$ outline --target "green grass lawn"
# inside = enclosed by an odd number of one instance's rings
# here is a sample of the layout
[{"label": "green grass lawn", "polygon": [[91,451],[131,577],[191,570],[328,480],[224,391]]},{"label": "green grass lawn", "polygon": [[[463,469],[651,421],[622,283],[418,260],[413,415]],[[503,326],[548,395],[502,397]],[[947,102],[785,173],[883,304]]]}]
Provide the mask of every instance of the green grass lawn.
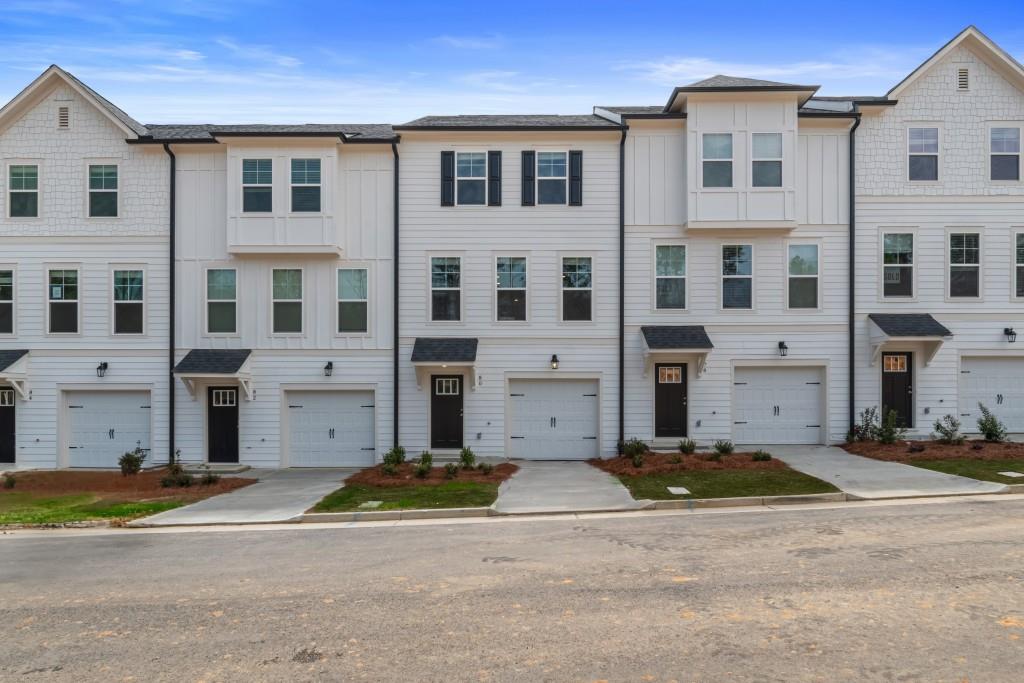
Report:
[{"label": "green grass lawn", "polygon": [[1024,473],[1024,459],[984,460],[966,458],[958,459],[932,460],[913,460],[907,464],[940,472],[962,476],[980,480],[1008,484],[1024,484],[1024,479],[1005,477],[996,474],[1002,471],[1014,471]]},{"label": "green grass lawn", "polygon": [[[793,470],[694,470],[635,476],[623,476],[619,478],[635,499],[665,500],[680,499],[812,494],[837,492],[837,488],[823,481]],[[682,486],[692,491],[690,496],[677,496],[669,493],[668,486]]]},{"label": "green grass lawn", "polygon": [[143,502],[122,502],[103,499],[93,494],[41,495],[28,492],[15,492],[4,492],[0,497],[0,524],[49,524],[113,518],[135,518],[169,510],[181,506],[183,502],[170,500]]},{"label": "green grass lawn", "polygon": [[362,508],[367,511],[379,510],[432,509],[490,506],[496,499],[499,485],[495,483],[461,482],[454,481],[437,485],[380,487],[360,485],[347,486],[331,493],[314,506],[312,512],[334,512],[359,510],[362,503],[369,501],[383,501],[378,508]]}]

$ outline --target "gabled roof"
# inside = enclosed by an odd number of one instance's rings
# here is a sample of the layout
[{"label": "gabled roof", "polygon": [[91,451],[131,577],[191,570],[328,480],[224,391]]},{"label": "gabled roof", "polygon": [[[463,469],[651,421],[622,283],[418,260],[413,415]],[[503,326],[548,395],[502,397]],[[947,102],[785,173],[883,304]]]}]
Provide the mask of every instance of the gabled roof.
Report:
[{"label": "gabled roof", "polygon": [[0,350],[0,372],[2,372],[12,365],[22,357],[30,352],[27,350]]},{"label": "gabled roof", "polygon": [[478,343],[478,338],[416,338],[414,345],[411,361],[415,363],[475,363]]},{"label": "gabled roof", "polygon": [[192,349],[177,365],[174,369],[174,374],[221,374],[230,375],[238,373],[251,354],[251,350],[245,349]]},{"label": "gabled roof", "polygon": [[673,111],[677,100],[680,96],[692,93],[741,92],[789,92],[802,94],[799,102],[801,106],[821,87],[817,85],[807,85],[793,84],[749,78],[729,76],[720,74],[693,83],[685,86],[676,87],[664,107],[665,112]]},{"label": "gabled roof", "polygon": [[397,131],[413,131],[422,130],[455,131],[515,130],[616,130],[620,125],[607,119],[593,114],[573,115],[544,115],[470,115],[448,116],[427,116],[393,127]]},{"label": "gabled roof", "polygon": [[703,326],[643,326],[641,330],[648,348],[654,350],[699,349],[713,349],[713,345]]},{"label": "gabled roof", "polygon": [[977,28],[971,24],[944,45],[887,93],[888,97],[894,100],[913,83],[958,46],[965,45],[980,58],[1019,88],[1024,89],[1024,67]]},{"label": "gabled roof", "polygon": [[144,142],[215,142],[219,136],[260,137],[339,137],[348,142],[388,142],[398,139],[390,124],[185,124],[147,124],[148,135],[139,141]]},{"label": "gabled roof", "polygon": [[871,313],[868,317],[884,333],[890,337],[952,337],[952,333],[929,314],[919,314],[907,313],[889,314]]}]

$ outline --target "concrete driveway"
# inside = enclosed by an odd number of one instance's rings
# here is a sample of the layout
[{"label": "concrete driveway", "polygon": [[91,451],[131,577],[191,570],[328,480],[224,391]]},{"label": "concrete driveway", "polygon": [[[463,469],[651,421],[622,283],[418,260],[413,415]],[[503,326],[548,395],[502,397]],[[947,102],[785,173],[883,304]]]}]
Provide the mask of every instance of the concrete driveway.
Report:
[{"label": "concrete driveway", "polygon": [[832,484],[848,494],[864,499],[877,499],[905,497],[961,495],[996,493],[1006,490],[1006,485],[946,474],[898,463],[882,461],[851,454],[837,447],[827,446],[743,446],[736,449],[745,451],[763,448],[794,469]]},{"label": "concrete driveway", "polygon": [[643,505],[633,499],[626,488],[616,479],[584,462],[576,461],[514,461],[521,469],[501,485],[498,497],[494,505],[495,510],[504,514],[523,514],[549,512],[570,512],[631,510],[640,509]]},{"label": "concrete driveway", "polygon": [[160,526],[263,523],[293,521],[326,495],[341,487],[345,479],[359,469],[306,469],[250,470],[235,476],[259,478],[257,483],[232,492],[212,497],[186,506],[134,521],[131,526]]}]

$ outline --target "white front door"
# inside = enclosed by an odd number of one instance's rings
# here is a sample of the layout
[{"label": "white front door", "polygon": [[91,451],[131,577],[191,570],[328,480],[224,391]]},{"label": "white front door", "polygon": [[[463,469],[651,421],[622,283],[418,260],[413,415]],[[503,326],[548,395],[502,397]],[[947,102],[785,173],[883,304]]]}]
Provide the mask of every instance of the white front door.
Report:
[{"label": "white front door", "polygon": [[508,422],[507,427],[509,450],[508,457],[522,459],[576,460],[599,457],[598,380],[549,380],[515,379],[509,381],[508,400]]},{"label": "white front door", "polygon": [[978,403],[983,404],[1013,433],[1024,432],[1024,358],[974,357],[964,357],[962,361],[959,382],[959,418],[964,432],[978,432],[977,420],[981,415]]},{"label": "white front door", "polygon": [[65,393],[68,422],[68,463],[69,467],[116,468],[121,455],[140,446],[146,453],[148,458],[143,465],[152,465],[150,454],[151,409],[149,392],[101,391],[73,391]]},{"label": "white front door", "polygon": [[817,444],[823,441],[823,422],[822,409],[824,385],[822,367],[736,367],[734,376],[733,441],[742,444]]},{"label": "white front door", "polygon": [[370,391],[289,391],[286,396],[287,404],[289,443],[288,465],[294,467],[364,467],[373,464],[375,449],[374,393]]}]

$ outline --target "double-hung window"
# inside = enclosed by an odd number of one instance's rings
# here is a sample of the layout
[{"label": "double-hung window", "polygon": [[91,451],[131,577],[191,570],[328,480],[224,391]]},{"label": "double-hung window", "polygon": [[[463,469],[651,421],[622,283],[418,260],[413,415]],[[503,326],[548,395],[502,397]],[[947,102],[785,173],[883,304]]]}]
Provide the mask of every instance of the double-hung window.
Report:
[{"label": "double-hung window", "polygon": [[938,181],[939,139],[939,129],[935,127],[908,128],[908,180],[913,181]]},{"label": "double-hung window", "polygon": [[539,151],[537,155],[537,204],[563,205],[567,203],[567,195],[568,169],[567,152],[549,152]]},{"label": "double-hung window", "polygon": [[317,213],[321,211],[321,159],[291,159],[291,212],[308,212]]},{"label": "double-hung window", "polygon": [[487,198],[487,152],[457,152],[456,157],[456,200],[458,205],[485,205]]},{"label": "double-hung window", "polygon": [[949,298],[976,298],[980,296],[980,233],[950,233],[949,238]]},{"label": "double-hung window", "polygon": [[788,246],[788,308],[793,309],[818,309],[819,275],[819,247],[815,244],[793,244]]},{"label": "double-hung window", "polygon": [[13,334],[14,330],[14,271],[9,269],[0,269],[0,334]]},{"label": "double-hung window", "polygon": [[914,294],[914,235],[909,233],[890,233],[883,235],[883,296],[895,298],[912,298]]},{"label": "double-hung window", "polygon": [[206,270],[207,328],[207,334],[235,334],[237,330],[237,320],[236,316],[237,304],[237,274],[235,269],[223,268],[211,269]]},{"label": "double-hung window", "polygon": [[1017,298],[1024,298],[1024,232],[1015,233],[1015,294]]},{"label": "double-hung window", "polygon": [[655,305],[657,310],[680,310],[686,308],[686,247],[682,245],[657,245],[655,249]]},{"label": "double-hung window", "polygon": [[990,129],[990,178],[994,181],[1020,181],[1021,128],[1017,127],[995,127]]},{"label": "double-hung window", "polygon": [[48,334],[77,334],[79,330],[79,271],[74,269],[50,269],[48,273]]},{"label": "double-hung window", "polygon": [[458,322],[461,318],[461,257],[431,257],[431,321]]},{"label": "double-hung window", "polygon": [[9,193],[9,215],[13,218],[31,218],[38,217],[38,196],[39,178],[37,165],[12,165],[8,167],[9,181],[8,187]]},{"label": "double-hung window", "polygon": [[781,133],[753,133],[752,138],[752,163],[751,186],[756,187],[782,187],[782,165],[783,149]]},{"label": "double-hung window", "polygon": [[301,334],[303,327],[303,286],[301,269],[273,269],[272,278],[273,334]]},{"label": "double-hung window", "polygon": [[338,270],[338,332],[344,334],[368,333],[368,270],[364,268],[344,268]]},{"label": "double-hung window", "polygon": [[496,321],[525,321],[527,317],[527,257],[498,256],[496,260]]},{"label": "double-hung window", "polygon": [[113,328],[114,334],[144,334],[144,274],[142,270],[113,270]]},{"label": "double-hung window", "polygon": [[592,321],[593,282],[592,277],[592,257],[562,257],[562,321]]},{"label": "double-hung window", "polygon": [[752,309],[753,245],[722,245],[722,309]]},{"label": "double-hung window", "polygon": [[731,133],[704,133],[702,137],[702,187],[707,188],[729,188],[733,186],[733,142]]},{"label": "double-hung window", "polygon": [[267,213],[272,211],[273,178],[272,167],[272,159],[242,159],[242,212],[258,212]]},{"label": "double-hung window", "polygon": [[118,213],[118,166],[111,164],[103,164],[101,165],[89,165],[88,170],[89,177],[88,182],[88,211],[90,217],[116,217]]}]

